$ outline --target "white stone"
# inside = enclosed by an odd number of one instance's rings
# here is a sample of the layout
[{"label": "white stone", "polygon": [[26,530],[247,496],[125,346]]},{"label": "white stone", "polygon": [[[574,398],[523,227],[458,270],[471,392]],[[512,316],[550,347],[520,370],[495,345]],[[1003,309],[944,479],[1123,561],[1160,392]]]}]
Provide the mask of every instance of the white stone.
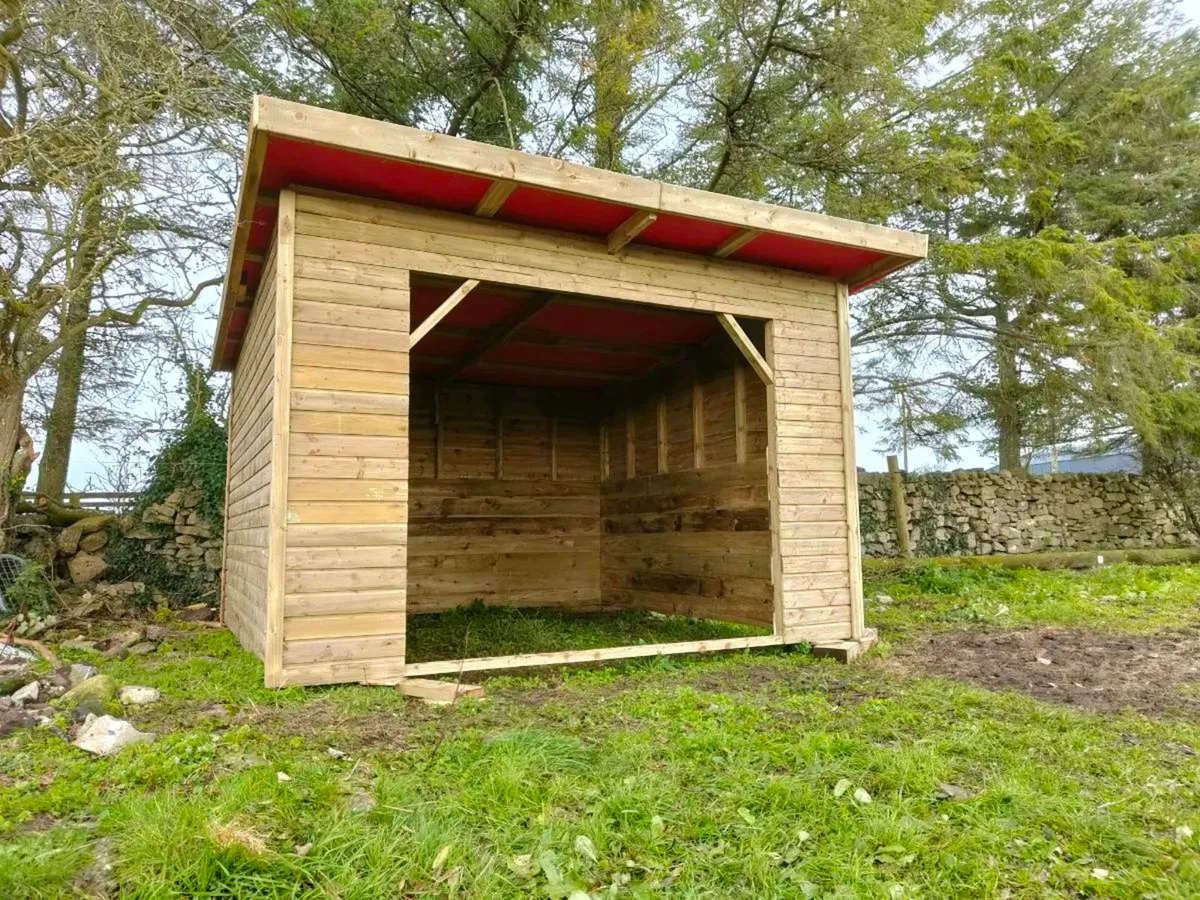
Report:
[{"label": "white stone", "polygon": [[128,721],[108,715],[97,717],[90,714],[80,729],[73,745],[90,753],[101,756],[111,756],[125,747],[135,744],[152,742],[157,738],[154,733],[139,731]]},{"label": "white stone", "polygon": [[161,697],[160,691],[152,687],[129,685],[120,689],[119,700],[124,705],[143,705],[157,702]]},{"label": "white stone", "polygon": [[35,680],[14,692],[11,696],[11,699],[18,704],[22,704],[26,702],[37,702],[40,695],[40,683]]}]

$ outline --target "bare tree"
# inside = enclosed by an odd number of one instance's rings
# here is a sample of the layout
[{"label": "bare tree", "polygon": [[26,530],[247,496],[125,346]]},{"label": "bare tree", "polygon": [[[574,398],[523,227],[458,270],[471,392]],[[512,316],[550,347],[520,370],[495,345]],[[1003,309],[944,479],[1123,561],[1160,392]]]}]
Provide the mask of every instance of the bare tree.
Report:
[{"label": "bare tree", "polygon": [[228,74],[234,34],[220,18],[220,7],[166,0],[0,0],[0,190],[4,199],[0,216],[0,457],[10,485],[0,498],[0,521],[6,520],[28,468],[27,453],[17,455],[24,472],[10,466],[23,431],[22,409],[31,379],[56,363],[60,388],[47,423],[50,463],[44,485],[62,490],[89,336],[137,328],[153,311],[188,307],[221,280],[216,266],[228,225],[231,138],[221,123],[238,119],[248,100]]}]

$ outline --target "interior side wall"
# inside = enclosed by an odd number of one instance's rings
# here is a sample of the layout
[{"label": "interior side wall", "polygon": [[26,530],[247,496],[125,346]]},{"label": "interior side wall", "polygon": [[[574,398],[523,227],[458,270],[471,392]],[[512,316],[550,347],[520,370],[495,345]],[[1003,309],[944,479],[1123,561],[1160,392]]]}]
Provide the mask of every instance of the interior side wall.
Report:
[{"label": "interior side wall", "polygon": [[611,417],[606,427],[610,461],[602,508],[604,533],[601,561],[602,600],[604,608],[636,608],[731,621],[772,625],[774,620],[768,483],[766,391],[757,376],[738,363],[699,377],[679,379],[659,392],[649,391]]},{"label": "interior side wall", "polygon": [[266,627],[268,530],[272,475],[272,422],[273,418],[276,278],[274,246],[266,261],[258,292],[254,299],[241,350],[240,362],[233,375],[228,423],[228,459],[222,605],[223,620],[244,647],[263,659]]},{"label": "interior side wall", "polygon": [[[383,679],[403,673],[405,638],[409,382],[408,377],[409,290],[407,270],[329,259],[309,253],[302,244],[295,249],[288,424],[286,519],[286,567],[283,577],[283,664],[285,684]],[[307,227],[303,211],[296,218],[297,232]]]},{"label": "interior side wall", "polygon": [[599,428],[591,413],[596,401],[582,394],[457,383],[438,389],[433,383],[413,381],[411,423],[408,609],[410,614],[434,612],[474,603],[596,610],[600,599],[599,552],[600,537]]}]

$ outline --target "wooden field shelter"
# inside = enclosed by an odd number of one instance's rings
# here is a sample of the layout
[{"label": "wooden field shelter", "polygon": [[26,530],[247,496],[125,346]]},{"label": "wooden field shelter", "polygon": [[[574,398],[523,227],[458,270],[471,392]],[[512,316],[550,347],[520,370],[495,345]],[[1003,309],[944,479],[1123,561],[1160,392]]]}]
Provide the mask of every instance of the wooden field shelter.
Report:
[{"label": "wooden field shelter", "polygon": [[[501,668],[800,643],[853,650],[871,639],[863,623],[847,295],[926,255],[926,236],[685,188],[260,96],[255,100],[213,366],[232,372],[222,615],[241,643],[264,659],[266,684],[398,683],[407,678]],[[761,635],[722,640],[405,664],[407,617],[478,603],[586,612],[637,609],[762,625]]]}]

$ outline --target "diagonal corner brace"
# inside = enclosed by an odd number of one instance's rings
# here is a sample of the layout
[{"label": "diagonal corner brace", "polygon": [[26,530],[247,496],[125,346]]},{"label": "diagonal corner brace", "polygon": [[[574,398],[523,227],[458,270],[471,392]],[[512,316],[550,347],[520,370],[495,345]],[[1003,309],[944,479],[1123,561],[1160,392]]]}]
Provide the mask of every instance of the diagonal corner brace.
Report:
[{"label": "diagonal corner brace", "polygon": [[480,282],[474,279],[468,279],[432,312],[409,336],[409,346],[410,350],[423,338],[471,292]]},{"label": "diagonal corner brace", "polygon": [[726,332],[764,383],[769,385],[774,383],[773,371],[732,314],[722,312],[717,314],[718,319]]}]

